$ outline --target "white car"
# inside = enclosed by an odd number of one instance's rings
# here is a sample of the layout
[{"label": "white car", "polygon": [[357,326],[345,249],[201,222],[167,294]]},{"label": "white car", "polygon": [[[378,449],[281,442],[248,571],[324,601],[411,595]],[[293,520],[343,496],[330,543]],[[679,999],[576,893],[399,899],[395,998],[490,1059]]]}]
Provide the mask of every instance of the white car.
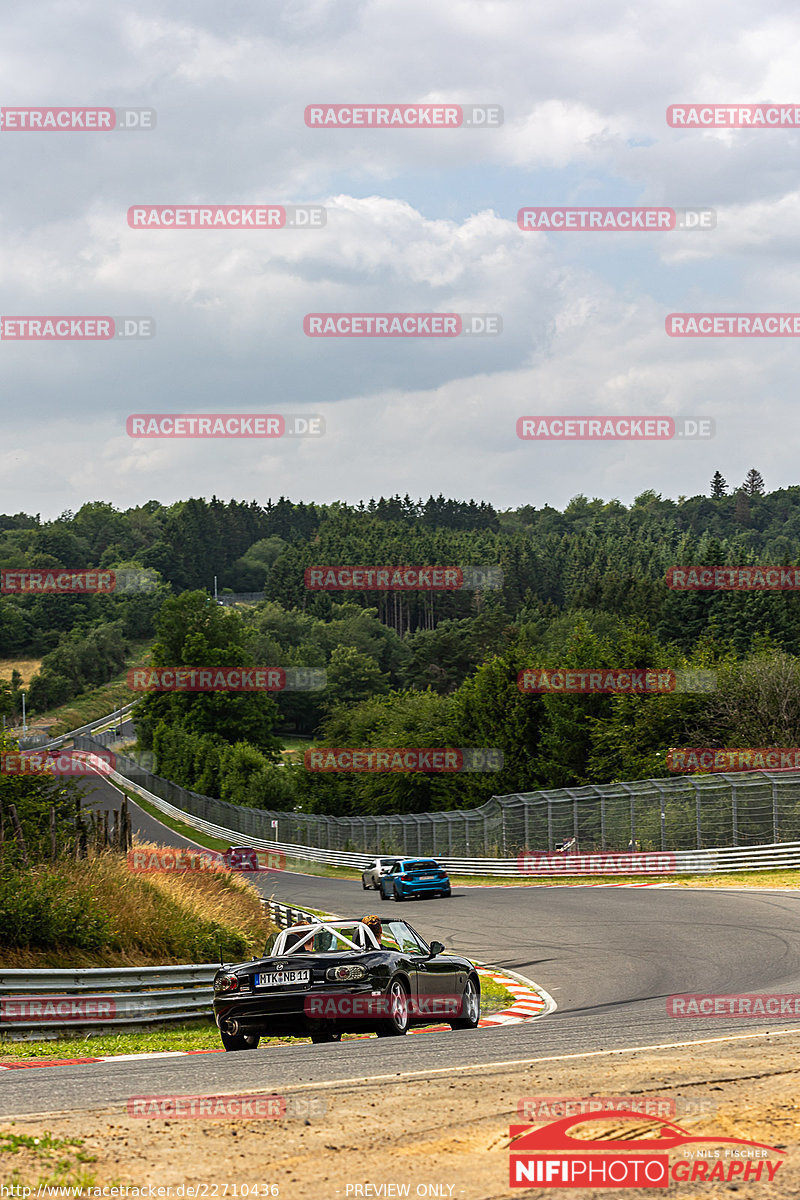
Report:
[{"label": "white car", "polygon": [[380,877],[389,873],[395,864],[400,860],[396,857],[381,857],[372,861],[362,873],[362,886],[364,890],[372,889],[377,891],[380,886]]}]

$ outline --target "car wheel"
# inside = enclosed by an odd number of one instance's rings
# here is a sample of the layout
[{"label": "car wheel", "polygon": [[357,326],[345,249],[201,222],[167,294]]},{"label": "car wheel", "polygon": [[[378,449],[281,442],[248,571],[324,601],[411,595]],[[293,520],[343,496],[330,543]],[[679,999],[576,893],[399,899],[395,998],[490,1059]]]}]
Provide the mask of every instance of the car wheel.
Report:
[{"label": "car wheel", "polygon": [[325,1030],[311,1034],[311,1041],[315,1044],[337,1042],[341,1041],[342,1035],[340,1031],[330,1030]]},{"label": "car wheel", "polygon": [[388,898],[383,889],[384,888],[379,889],[380,893],[380,897],[381,901],[387,901]]},{"label": "car wheel", "polygon": [[364,890],[368,890],[368,885],[367,885],[362,876],[362,889]]},{"label": "car wheel", "polygon": [[405,898],[399,886],[396,883],[394,886],[393,897],[394,901],[399,902],[403,901]]},{"label": "car wheel", "polygon": [[390,1016],[379,1024],[377,1028],[378,1037],[397,1036],[404,1036],[409,1028],[409,994],[405,984],[399,979],[395,979],[390,983],[387,995],[388,1005]]},{"label": "car wheel", "polygon": [[451,897],[452,894],[451,889],[449,889],[441,893],[443,898],[447,898]]},{"label": "car wheel", "polygon": [[480,1018],[480,992],[479,985],[474,976],[469,976],[461,1000],[461,1011],[463,1015],[459,1018],[449,1022],[451,1029],[473,1029],[478,1026]]},{"label": "car wheel", "polygon": [[220,1030],[221,1037],[224,1049],[229,1052],[245,1050],[253,1050],[258,1048],[260,1040],[260,1036],[239,1033],[235,1035],[232,1035]]}]

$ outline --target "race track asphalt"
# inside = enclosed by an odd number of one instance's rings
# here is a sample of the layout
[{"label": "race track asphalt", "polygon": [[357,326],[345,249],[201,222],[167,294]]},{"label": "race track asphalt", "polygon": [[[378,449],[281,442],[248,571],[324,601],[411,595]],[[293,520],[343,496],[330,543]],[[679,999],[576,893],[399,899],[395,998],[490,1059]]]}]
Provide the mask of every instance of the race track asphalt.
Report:
[{"label": "race track asphalt", "polygon": [[[746,890],[567,887],[455,887],[452,898],[382,904],[377,893],[364,891],[359,883],[285,872],[251,877],[265,896],[350,917],[377,911],[406,919],[427,939],[439,938],[449,949],[522,974],[544,987],[559,1005],[555,1013],[523,1024],[471,1031],[432,1033],[394,1039],[366,1039],[331,1045],[294,1044],[235,1054],[213,1054],[1,1072],[0,1115],[100,1107],[143,1094],[199,1094],[312,1085],[321,1087],[341,1081],[403,1077],[421,1079],[431,1075],[562,1056],[800,1029],[800,1019],[668,1018],[665,999],[672,994],[800,993],[800,893]],[[132,805],[133,825],[141,837],[169,845],[191,845]],[[120,795],[103,780],[86,786],[92,806],[118,808]]]}]

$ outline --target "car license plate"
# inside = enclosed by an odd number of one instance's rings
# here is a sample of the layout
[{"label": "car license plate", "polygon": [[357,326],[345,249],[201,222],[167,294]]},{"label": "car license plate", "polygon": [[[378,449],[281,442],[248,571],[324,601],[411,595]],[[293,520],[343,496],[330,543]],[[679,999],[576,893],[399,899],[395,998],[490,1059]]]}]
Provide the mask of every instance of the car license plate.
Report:
[{"label": "car license plate", "polygon": [[433,875],[423,875],[419,877],[421,881],[425,881],[434,879],[436,877]]},{"label": "car license plate", "polygon": [[254,982],[255,987],[276,987],[297,984],[302,984],[310,982],[310,969],[264,973],[255,975]]}]

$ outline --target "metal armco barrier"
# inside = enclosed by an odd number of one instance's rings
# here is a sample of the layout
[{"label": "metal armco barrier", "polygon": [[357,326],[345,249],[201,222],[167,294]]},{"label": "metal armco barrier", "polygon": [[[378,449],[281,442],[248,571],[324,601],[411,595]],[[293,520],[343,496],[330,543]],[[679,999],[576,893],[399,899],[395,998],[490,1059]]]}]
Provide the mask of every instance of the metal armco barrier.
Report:
[{"label": "metal armco barrier", "polygon": [[143,968],[93,968],[70,970],[41,969],[33,970],[0,968],[0,1032],[7,1035],[24,1030],[52,1030],[103,1025],[140,1025],[209,1015],[211,1009],[212,983],[218,964]]},{"label": "metal armco barrier", "polygon": [[100,730],[103,726],[120,719],[124,720],[131,712],[139,700],[132,702],[109,714],[74,730],[67,732],[52,740],[45,738],[42,743],[35,737],[27,739],[19,738],[18,743],[21,750],[36,748],[43,749],[58,748],[62,746],[65,741],[88,733]]},{"label": "metal armco barrier", "polygon": [[[461,875],[511,877],[591,875],[660,875],[800,868],[800,841],[744,847],[723,847],[692,851],[628,853],[595,851],[585,854],[549,854],[533,851],[520,851],[515,858],[467,858],[419,853],[421,857],[433,857],[450,872]],[[114,771],[108,776],[148,801],[161,812],[200,831],[234,844],[245,838],[254,848],[280,851],[288,858],[363,869],[373,860],[374,854],[334,851],[254,837],[249,831],[214,824],[175,806],[139,784],[130,776]],[[233,814],[264,815],[260,810],[247,809],[217,801]],[[117,765],[126,764],[142,772],[132,760],[117,758]]]},{"label": "metal armco barrier", "polygon": [[[279,929],[285,929],[297,924],[308,924],[317,919],[316,915],[299,909],[269,900],[264,900],[263,903],[270,919],[276,924]],[[330,919],[331,914],[325,914]]]},{"label": "metal armco barrier", "polygon": [[[24,1031],[63,1031],[68,1029],[120,1025],[138,1026],[211,1015],[212,983],[219,964],[194,965],[139,968],[37,969],[0,969],[0,1033],[7,1036]],[[269,900],[263,900],[266,914],[279,929],[312,922],[317,917],[305,911]]]}]

